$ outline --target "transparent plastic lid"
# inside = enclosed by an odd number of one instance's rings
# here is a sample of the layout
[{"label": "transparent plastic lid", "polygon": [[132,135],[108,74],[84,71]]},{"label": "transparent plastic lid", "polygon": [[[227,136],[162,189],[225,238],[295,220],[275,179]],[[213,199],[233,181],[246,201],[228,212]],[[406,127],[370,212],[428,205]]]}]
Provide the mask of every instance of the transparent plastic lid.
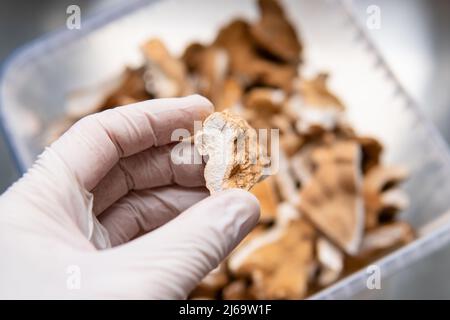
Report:
[{"label": "transparent plastic lid", "polygon": [[[416,260],[440,248],[450,240],[450,225],[445,214],[450,204],[450,157],[445,144],[435,129],[422,115],[397,81],[344,4],[333,1],[285,0],[286,11],[300,34],[305,48],[305,64],[302,71],[304,75],[325,71],[330,74],[330,88],[340,96],[347,107],[349,119],[360,133],[373,135],[385,144],[384,162],[406,165],[412,174],[404,186],[410,197],[411,204],[408,210],[402,213],[401,218],[407,220],[420,233],[417,240],[376,262],[384,277],[405,267]],[[168,0],[150,4],[145,1],[130,1],[122,7],[89,21],[83,21],[81,30],[65,30],[33,43],[14,55],[5,67],[0,84],[0,112],[2,123],[19,168],[23,171],[44,148],[44,134],[50,123],[63,115],[66,96],[75,90],[97,85],[121,73],[125,66],[140,64],[139,45],[151,37],[160,37],[174,54],[180,54],[187,44],[193,41],[207,42],[213,39],[219,27],[236,16],[252,20],[258,16],[253,1],[231,0],[224,1],[190,0],[178,1]],[[348,298],[365,289],[367,276],[365,270],[361,270],[317,294],[312,298]]]}]

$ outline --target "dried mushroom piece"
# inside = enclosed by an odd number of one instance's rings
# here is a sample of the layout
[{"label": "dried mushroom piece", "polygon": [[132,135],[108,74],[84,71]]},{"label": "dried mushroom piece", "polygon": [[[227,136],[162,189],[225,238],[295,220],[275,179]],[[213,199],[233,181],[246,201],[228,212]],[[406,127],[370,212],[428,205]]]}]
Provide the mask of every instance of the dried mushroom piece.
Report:
[{"label": "dried mushroom piece", "polygon": [[412,228],[408,223],[401,221],[397,221],[382,226],[368,232],[364,237],[358,257],[362,258],[376,255],[385,250],[392,249],[399,245],[411,242],[414,238],[414,232]]},{"label": "dried mushroom piece", "polygon": [[228,78],[229,64],[229,58],[226,50],[217,46],[211,46],[207,47],[199,44],[193,44],[187,48],[182,57],[191,75],[197,91],[201,94],[209,98],[215,104],[222,94],[223,94],[225,82]]},{"label": "dried mushroom piece", "polygon": [[328,88],[326,83],[328,76],[325,74],[321,74],[310,80],[298,80],[298,93],[291,96],[287,103],[286,108],[291,116],[296,117],[297,121],[296,128],[300,134],[308,135],[320,133],[327,131],[332,131],[338,128],[345,123],[344,114],[345,107],[342,103]]},{"label": "dried mushroom piece", "polygon": [[222,86],[222,90],[216,95],[212,98],[216,111],[223,111],[227,109],[234,110],[240,108],[241,100],[243,94],[242,89],[238,82],[233,78],[227,78],[224,82]]},{"label": "dried mushroom piece", "polygon": [[[303,138],[295,131],[294,122],[287,116],[283,112],[283,108],[287,97],[285,92],[283,90],[263,87],[257,87],[252,89],[245,95],[244,102],[245,110],[244,115],[251,125],[256,128],[273,129],[279,129],[279,141],[283,150],[287,156],[290,156],[300,149],[300,148],[304,142]],[[268,141],[267,145],[270,145],[270,141]]]},{"label": "dried mushroom piece", "polygon": [[364,178],[363,187],[363,192],[365,201],[366,219],[366,228],[370,229],[376,227],[380,222],[392,220],[396,213],[408,206],[408,201],[407,197],[400,189],[396,188],[398,184],[407,178],[408,174],[407,170],[402,167],[390,166],[392,167],[382,166],[376,166],[368,171]]},{"label": "dried mushroom piece", "polygon": [[289,203],[295,206],[299,205],[300,199],[299,192],[297,182],[294,177],[290,169],[289,162],[286,156],[282,150],[279,150],[278,157],[278,164],[279,168],[278,172],[275,176],[276,185],[280,194],[281,200]]},{"label": "dried mushroom piece", "polygon": [[345,268],[347,272],[352,272],[361,268],[388,253],[400,247],[409,243],[414,240],[415,236],[414,230],[412,228],[407,222],[401,221],[396,221],[368,231],[364,237],[361,247],[361,249],[357,256],[347,257],[347,261],[345,263]]},{"label": "dried mushroom piece", "polygon": [[142,46],[142,50],[146,61],[146,70],[144,75],[145,87],[148,93],[157,98],[176,97],[190,93],[190,85],[187,78],[185,65],[179,60],[171,56],[171,55],[163,43],[158,39],[151,39]]},{"label": "dried mushroom piece", "polygon": [[221,29],[213,45],[219,47],[224,48],[227,52],[230,59],[230,72],[245,88],[257,85],[264,85],[272,87],[282,88],[283,90],[290,91],[292,87],[292,82],[297,74],[297,68],[293,65],[281,64],[270,61],[259,55],[250,31],[250,25],[246,22],[242,20],[236,20],[227,26]]},{"label": "dried mushroom piece", "polygon": [[122,76],[122,80],[118,88],[107,96],[99,107],[99,111],[101,111],[115,107],[137,102],[147,100],[152,98],[153,96],[147,92],[145,87],[145,83],[143,79],[145,71],[144,67],[135,69],[127,68]]},{"label": "dried mushroom piece", "polygon": [[254,110],[265,115],[269,115],[279,113],[281,109],[286,98],[286,94],[282,90],[278,89],[269,88],[261,87],[257,87],[250,90],[246,95],[244,99],[244,104],[246,108]]},{"label": "dried mushroom piece", "polygon": [[314,78],[310,80],[301,80],[299,84],[299,90],[306,104],[311,106],[324,108],[331,107],[341,111],[345,110],[344,106],[340,99],[330,91],[327,85],[328,74],[324,73],[320,73]]},{"label": "dried mushroom piece", "polygon": [[287,19],[281,6],[276,0],[260,0],[258,1],[261,13],[261,18],[251,29],[251,33],[257,44],[271,55],[285,62],[295,64],[299,62],[302,48],[296,32],[292,25]]},{"label": "dried mushroom piece", "polygon": [[188,46],[187,46],[182,56],[181,55],[181,59],[184,63],[189,73],[194,73],[198,71],[200,64],[201,66],[203,56],[202,55],[206,47],[205,45],[198,43],[192,43]]},{"label": "dried mushroom piece", "polygon": [[251,193],[256,196],[259,201],[261,214],[260,217],[260,222],[270,222],[275,220],[277,212],[277,207],[279,200],[276,195],[274,183],[274,177],[271,176],[264,180],[258,183],[251,189]]},{"label": "dried mushroom piece", "polygon": [[299,182],[301,186],[305,185],[311,180],[313,173],[314,168],[314,164],[311,158],[311,155],[318,145],[308,144],[303,146],[300,150],[293,155],[290,162],[290,166],[295,177]]},{"label": "dried mushroom piece", "polygon": [[300,209],[325,235],[344,250],[347,254],[353,255],[358,252],[362,238],[364,223],[364,206],[361,188],[362,179],[360,170],[361,154],[359,146],[354,141],[339,141],[334,144],[317,148],[312,157],[315,168],[312,178],[304,185],[300,192]]},{"label": "dried mushroom piece", "polygon": [[372,168],[380,164],[380,157],[383,150],[381,143],[377,140],[371,137],[363,137],[361,136],[354,139],[361,145],[362,153],[362,164],[363,172],[366,173]]},{"label": "dried mushroom piece", "polygon": [[242,118],[227,111],[222,112],[216,112],[211,115],[204,121],[202,130],[195,135],[195,145],[200,155],[208,156],[204,174],[208,190],[212,193],[231,188],[240,188],[248,190],[262,178],[263,174],[263,169],[269,164],[266,158],[263,157],[261,148],[257,143],[256,131]]},{"label": "dried mushroom piece", "polygon": [[332,283],[336,281],[341,275],[343,271],[344,267],[344,256],[340,249],[335,246],[325,238],[321,237],[317,240],[316,247],[317,257],[319,264],[319,268],[320,272],[318,278],[318,284],[321,286],[327,286]]},{"label": "dried mushroom piece", "polygon": [[249,292],[249,285],[247,281],[240,279],[242,280],[236,280],[228,284],[223,290],[222,297],[226,300],[251,300],[256,298]]},{"label": "dried mushroom piece", "polygon": [[275,227],[259,237],[256,237],[240,250],[232,255],[229,260],[229,268],[237,277],[251,277],[250,293],[257,299],[300,299],[306,295],[314,261],[313,245],[315,234],[314,229],[301,218],[294,217],[278,223]]}]

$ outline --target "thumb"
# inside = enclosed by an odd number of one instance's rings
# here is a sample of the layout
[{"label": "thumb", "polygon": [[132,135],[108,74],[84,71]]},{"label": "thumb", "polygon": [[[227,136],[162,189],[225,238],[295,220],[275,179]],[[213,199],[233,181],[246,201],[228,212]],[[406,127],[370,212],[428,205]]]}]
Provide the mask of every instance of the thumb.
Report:
[{"label": "thumb", "polygon": [[175,299],[186,298],[189,293],[203,277],[218,265],[256,225],[259,217],[259,206],[258,201],[251,193],[238,189],[231,189],[213,195],[199,202],[162,227],[125,245],[116,249],[121,256],[121,261],[126,261],[127,266],[126,270],[129,276],[137,278],[127,283],[136,283],[146,288],[139,288],[147,298],[158,299]]}]

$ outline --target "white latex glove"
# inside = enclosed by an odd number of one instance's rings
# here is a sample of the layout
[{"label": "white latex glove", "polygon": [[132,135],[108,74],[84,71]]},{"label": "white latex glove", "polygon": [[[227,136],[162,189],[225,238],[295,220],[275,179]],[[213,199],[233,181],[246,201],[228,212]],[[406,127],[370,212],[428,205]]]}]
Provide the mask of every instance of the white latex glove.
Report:
[{"label": "white latex glove", "polygon": [[29,171],[0,197],[0,298],[137,298],[160,299],[185,298],[198,282],[223,259],[256,224],[259,214],[258,202],[250,193],[240,190],[231,190],[209,197],[204,185],[203,165],[174,165],[170,160],[170,135],[175,128],[186,128],[192,131],[194,120],[203,120],[212,110],[211,102],[200,96],[190,96],[185,98],[153,100],[105,111],[82,119],[44,152]]}]

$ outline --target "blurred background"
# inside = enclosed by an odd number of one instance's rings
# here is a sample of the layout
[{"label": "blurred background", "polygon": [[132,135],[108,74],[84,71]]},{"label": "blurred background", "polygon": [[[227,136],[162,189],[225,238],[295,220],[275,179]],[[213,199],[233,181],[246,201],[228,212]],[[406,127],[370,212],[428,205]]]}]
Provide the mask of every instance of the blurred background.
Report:
[{"label": "blurred background", "polygon": [[[432,120],[448,143],[450,143],[450,91],[448,87],[450,80],[450,1],[444,0],[356,0],[351,3],[363,25],[367,17],[366,9],[370,5],[378,5],[381,10],[381,28],[377,30],[369,30],[369,35],[401,82],[426,115]],[[66,9],[71,3],[82,7],[82,19],[117,6],[120,0],[49,0],[43,1],[21,0],[2,0],[0,4],[0,64],[4,61],[15,49],[44,34],[64,27],[67,19]],[[450,268],[450,249],[446,248],[435,253],[425,260],[410,267],[415,277],[410,278],[403,287],[390,290],[389,297],[381,291],[359,297],[362,298],[450,298],[450,278],[446,276]],[[0,192],[4,191],[10,184],[18,178],[18,173],[13,163],[3,136],[0,133]],[[402,277],[400,273],[392,277]]]}]

